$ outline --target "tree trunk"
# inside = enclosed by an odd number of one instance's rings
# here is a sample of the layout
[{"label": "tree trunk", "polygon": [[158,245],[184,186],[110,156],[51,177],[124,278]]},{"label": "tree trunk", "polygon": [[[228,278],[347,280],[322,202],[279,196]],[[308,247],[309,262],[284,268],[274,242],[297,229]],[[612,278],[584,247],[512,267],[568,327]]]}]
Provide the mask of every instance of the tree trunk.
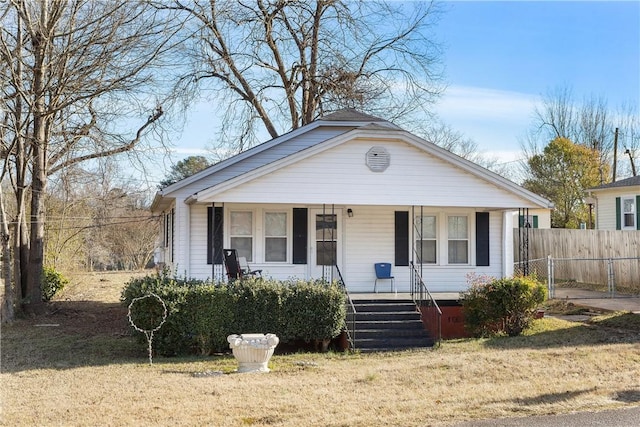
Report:
[{"label": "tree trunk", "polygon": [[[29,312],[40,313],[44,310],[42,298],[41,282],[44,264],[44,233],[45,229],[44,225],[45,211],[44,203],[46,187],[46,173],[44,155],[44,151],[38,147],[38,140],[45,141],[36,136],[36,143],[34,147],[34,163],[31,203],[31,213],[29,256],[27,267],[27,298],[25,307]],[[44,133],[44,126],[42,125],[41,133]]]},{"label": "tree trunk", "polygon": [[1,318],[2,322],[13,322],[15,315],[15,289],[13,285],[11,269],[11,256],[10,237],[9,226],[4,201],[2,189],[0,187],[0,239],[2,262],[0,268],[2,272],[1,277],[4,283],[4,299],[1,308]]},{"label": "tree trunk", "polygon": [[[45,82],[47,73],[46,54],[50,40],[43,27],[32,29],[31,39],[32,39],[34,61],[33,74],[33,109],[34,113],[32,147],[32,174],[29,253],[27,268],[26,293],[25,308],[28,312],[37,313],[44,311],[41,286],[44,262],[44,234],[45,200],[47,176],[46,158],[48,137],[47,132],[47,112]],[[41,11],[40,24],[48,23],[48,7],[42,7]]]}]

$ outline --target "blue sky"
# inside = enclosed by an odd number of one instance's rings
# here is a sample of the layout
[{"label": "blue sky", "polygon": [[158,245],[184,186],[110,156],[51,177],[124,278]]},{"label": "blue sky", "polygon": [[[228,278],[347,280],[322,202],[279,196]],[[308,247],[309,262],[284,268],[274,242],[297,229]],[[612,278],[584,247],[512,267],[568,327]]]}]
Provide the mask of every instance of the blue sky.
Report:
[{"label": "blue sky", "polygon": [[443,120],[478,143],[481,150],[507,158],[519,158],[521,140],[530,126],[534,106],[541,97],[559,87],[569,87],[577,102],[593,95],[607,98],[609,107],[615,109],[625,102],[640,107],[640,0],[619,2],[571,1],[541,1],[531,2],[509,1],[455,1],[447,2],[447,9],[436,31],[446,48],[444,61],[446,66],[449,85],[437,109]]},{"label": "blue sky", "polygon": [[[481,151],[490,156],[497,156],[507,161],[521,157],[520,142],[531,125],[532,112],[540,97],[559,87],[571,88],[577,102],[592,95],[605,97],[612,110],[625,103],[640,107],[640,0],[628,1],[536,1],[532,2],[512,1],[448,1],[444,3],[446,11],[435,29],[435,34],[443,44],[448,87],[436,109],[442,120],[477,143]],[[201,152],[213,136],[217,109],[213,105],[197,104],[189,116],[182,136],[176,140],[175,160]]]}]

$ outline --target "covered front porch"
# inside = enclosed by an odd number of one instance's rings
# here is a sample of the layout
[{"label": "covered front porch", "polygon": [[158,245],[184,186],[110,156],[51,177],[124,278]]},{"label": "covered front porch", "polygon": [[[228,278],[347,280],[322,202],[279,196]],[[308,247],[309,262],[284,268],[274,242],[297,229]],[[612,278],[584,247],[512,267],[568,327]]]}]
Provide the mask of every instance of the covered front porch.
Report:
[{"label": "covered front porch", "polygon": [[[504,234],[511,232],[512,215],[510,211],[457,207],[346,205],[327,204],[323,205],[219,203],[187,205],[191,224],[202,224],[190,236],[188,270],[190,276],[204,279],[225,280],[226,276],[222,254],[222,249],[235,248],[240,256],[246,258],[252,269],[261,269],[263,277],[284,280],[295,278],[306,280],[321,279],[334,280],[338,271],[348,291],[354,294],[373,293],[376,279],[374,264],[380,262],[390,263],[396,290],[400,296],[411,291],[413,265],[432,292],[457,293],[466,289],[469,274],[484,274],[501,277],[513,263],[503,263],[504,257],[512,257],[511,239],[503,239]],[[379,281],[378,291],[392,290],[389,280]]]}]

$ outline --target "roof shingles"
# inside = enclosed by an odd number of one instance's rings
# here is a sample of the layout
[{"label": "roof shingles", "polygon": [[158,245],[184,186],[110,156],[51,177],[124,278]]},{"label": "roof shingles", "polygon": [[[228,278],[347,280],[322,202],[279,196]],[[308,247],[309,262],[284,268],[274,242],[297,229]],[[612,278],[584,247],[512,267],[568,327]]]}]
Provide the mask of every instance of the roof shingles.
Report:
[{"label": "roof shingles", "polygon": [[612,188],[626,187],[635,186],[640,186],[640,176],[635,176],[629,178],[598,186],[590,189],[592,190],[596,190]]}]

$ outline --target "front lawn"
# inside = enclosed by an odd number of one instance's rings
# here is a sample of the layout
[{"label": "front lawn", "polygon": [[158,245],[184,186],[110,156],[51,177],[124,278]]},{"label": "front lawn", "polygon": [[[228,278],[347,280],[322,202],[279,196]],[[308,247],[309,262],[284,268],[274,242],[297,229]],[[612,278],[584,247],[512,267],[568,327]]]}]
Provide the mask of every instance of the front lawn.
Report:
[{"label": "front lawn", "polygon": [[[90,292],[80,292],[77,283],[51,305],[53,312],[40,318],[24,319],[2,327],[2,402],[0,425],[108,425],[351,426],[446,425],[467,420],[606,409],[640,403],[640,324],[636,315],[622,313],[598,317],[589,323],[574,323],[552,318],[539,319],[524,336],[447,341],[437,350],[371,354],[304,353],[272,356],[269,374],[233,374],[237,362],[229,355],[182,358],[154,358],[154,365],[148,365],[146,352],[128,332],[125,313],[117,302],[117,290],[96,301],[85,301]],[[121,286],[113,282],[96,280],[92,285],[99,288]]]}]

